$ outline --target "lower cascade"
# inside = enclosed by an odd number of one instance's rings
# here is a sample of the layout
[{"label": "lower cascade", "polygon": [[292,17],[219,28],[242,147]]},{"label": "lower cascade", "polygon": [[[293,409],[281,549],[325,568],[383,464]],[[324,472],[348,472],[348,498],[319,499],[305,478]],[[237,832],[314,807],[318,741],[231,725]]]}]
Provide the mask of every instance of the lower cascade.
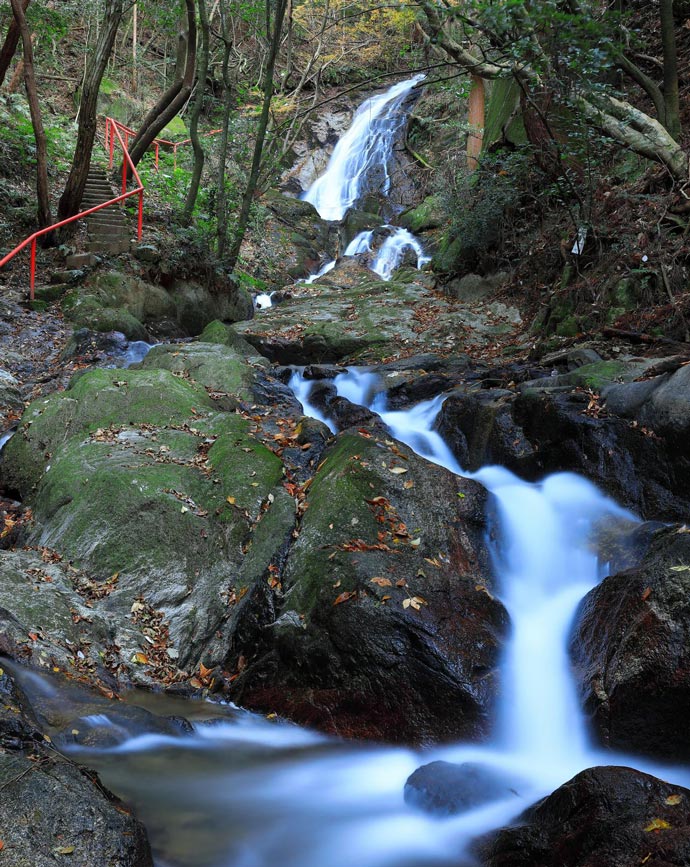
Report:
[{"label": "lower cascade", "polygon": [[[494,515],[491,551],[502,599],[511,616],[512,630],[503,665],[504,690],[493,734],[488,743],[444,745],[425,751],[348,743],[281,722],[273,722],[229,707],[199,706],[200,718],[212,707],[219,718],[195,724],[192,734],[131,734],[107,714],[85,714],[77,725],[107,730],[114,743],[109,748],[70,747],[71,754],[97,769],[106,785],[135,806],[153,841],[177,853],[174,862],[157,861],[157,867],[343,867],[355,863],[367,867],[477,864],[472,845],[482,834],[511,822],[523,810],[584,769],[596,765],[630,765],[680,785],[690,784],[690,772],[599,750],[590,744],[569,673],[566,646],[570,624],[579,601],[607,572],[591,543],[597,524],[612,520],[635,526],[636,517],[599,492],[593,484],[571,473],[557,473],[538,483],[526,483],[501,467],[489,466],[472,475],[491,492],[490,509]],[[387,411],[376,374],[352,368],[332,380],[338,395],[376,411],[394,437],[455,474],[463,472],[433,426],[444,396],[420,403],[407,411]],[[424,785],[418,784],[428,766],[464,775],[466,783],[450,809],[428,810]],[[289,382],[307,414],[332,423],[308,402],[313,383],[296,371]],[[16,671],[27,688],[50,701],[56,689],[33,671]]]}]

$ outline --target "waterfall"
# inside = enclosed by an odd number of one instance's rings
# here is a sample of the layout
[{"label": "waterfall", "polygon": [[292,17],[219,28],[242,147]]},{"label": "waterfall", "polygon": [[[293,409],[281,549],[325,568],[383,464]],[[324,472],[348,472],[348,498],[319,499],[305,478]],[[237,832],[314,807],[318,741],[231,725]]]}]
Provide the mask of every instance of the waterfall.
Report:
[{"label": "waterfall", "polygon": [[[342,220],[347,212],[366,192],[375,191],[386,195],[390,192],[391,179],[389,167],[396,138],[406,118],[403,107],[411,92],[426,76],[420,74],[397,84],[384,93],[365,100],[356,112],[350,127],[336,145],[325,172],[312,185],[302,198],[314,205],[321,216],[328,220]],[[381,227],[389,235],[368,264],[370,268],[388,282],[407,250],[412,250],[417,259],[417,268],[421,268],[430,261],[418,239],[405,229],[387,224]],[[345,249],[343,256],[358,257],[373,253],[374,230],[366,230],[359,233]],[[304,283],[312,283],[335,266],[337,260],[333,260],[306,279]]]},{"label": "waterfall", "polygon": [[396,84],[383,94],[376,95],[365,100],[356,112],[350,127],[338,142],[324,174],[316,180],[303,196],[304,200],[310,202],[325,220],[341,220],[366,190],[375,189],[385,195],[389,194],[391,181],[389,163],[395,138],[405,119],[401,107],[415,86],[426,77],[420,73],[411,79]]}]

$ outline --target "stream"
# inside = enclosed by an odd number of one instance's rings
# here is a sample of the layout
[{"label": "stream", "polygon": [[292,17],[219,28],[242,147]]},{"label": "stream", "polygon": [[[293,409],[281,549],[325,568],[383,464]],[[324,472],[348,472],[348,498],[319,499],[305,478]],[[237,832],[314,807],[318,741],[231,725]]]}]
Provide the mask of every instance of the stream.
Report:
[{"label": "stream", "polygon": [[[173,706],[149,696],[148,708],[162,714],[177,713],[191,720],[194,730],[188,735],[130,735],[126,729],[117,731],[118,744],[107,749],[71,748],[71,756],[98,771],[105,785],[134,807],[147,829],[158,867],[459,867],[473,863],[471,844],[482,833],[508,823],[524,809],[585,768],[600,764],[629,765],[681,785],[690,786],[690,770],[605,752],[591,744],[570,674],[567,647],[569,631],[579,600],[608,573],[590,543],[593,531],[599,521],[612,518],[634,524],[637,518],[573,473],[557,473],[538,483],[525,483],[502,467],[485,467],[473,474],[465,474],[434,427],[443,395],[404,411],[388,411],[376,372],[353,368],[332,380],[338,394],[379,414],[393,436],[424,457],[454,473],[472,477],[490,490],[495,524],[488,540],[501,598],[511,617],[512,629],[502,666],[503,692],[493,733],[488,743],[447,745],[423,751],[347,742],[221,705],[189,702]],[[385,193],[390,182],[386,161],[406,115],[401,107],[424,76],[417,76],[365,101],[337,146],[326,172],[305,195],[327,219],[338,220],[374,184]],[[405,781],[420,766],[439,759],[489,768],[506,781],[503,793],[454,817],[438,819],[404,802]],[[413,250],[421,267],[427,259],[420,242],[404,230],[386,225],[387,238],[374,256],[375,271],[388,280],[406,247]],[[289,383],[307,413],[334,427],[310,403],[311,382],[296,371]],[[371,254],[372,229],[354,238],[345,255]],[[32,692],[53,689],[48,678],[23,671]],[[84,725],[116,726],[106,715],[96,720],[84,717]]]}]

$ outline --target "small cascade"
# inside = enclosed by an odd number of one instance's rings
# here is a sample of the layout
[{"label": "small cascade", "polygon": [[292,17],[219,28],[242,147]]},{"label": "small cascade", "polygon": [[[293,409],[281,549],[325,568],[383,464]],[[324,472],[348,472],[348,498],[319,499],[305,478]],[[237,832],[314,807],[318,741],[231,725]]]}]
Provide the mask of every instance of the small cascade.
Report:
[{"label": "small cascade", "polygon": [[272,306],[272,297],[273,293],[259,293],[254,299],[254,306],[257,310],[270,308]]},{"label": "small cascade", "polygon": [[383,280],[390,280],[394,271],[398,268],[407,250],[412,250],[416,257],[416,266],[418,270],[431,261],[431,257],[425,254],[421,244],[408,230],[398,227],[389,226],[392,232],[379,249],[372,265],[372,270],[381,276]]}]

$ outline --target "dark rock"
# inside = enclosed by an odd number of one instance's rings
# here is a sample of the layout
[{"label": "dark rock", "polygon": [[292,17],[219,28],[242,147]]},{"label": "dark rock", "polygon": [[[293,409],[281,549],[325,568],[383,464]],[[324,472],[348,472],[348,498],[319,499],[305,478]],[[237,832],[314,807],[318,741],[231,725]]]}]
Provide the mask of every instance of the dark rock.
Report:
[{"label": "dark rock", "polygon": [[660,531],[639,567],[608,577],[585,597],[578,612],[571,643],[571,653],[583,703],[601,740],[612,747],[687,761],[690,757],[687,721],[690,715],[690,534],[683,528]]},{"label": "dark rock", "polygon": [[[580,473],[644,517],[663,520],[683,520],[690,511],[690,453],[687,436],[681,432],[682,402],[672,409],[670,393],[664,398],[663,433],[659,433],[637,421],[608,414],[594,391],[572,390],[576,382],[569,379],[568,384],[540,387],[528,386],[517,395],[505,389],[459,389],[446,400],[438,421],[438,427],[461,465],[472,471],[488,463],[500,463],[527,480],[537,480],[549,473],[568,470]],[[637,406],[648,407],[647,383],[632,383],[625,388],[646,391]],[[565,377],[582,376],[585,383],[587,374],[574,371]],[[553,382],[564,377],[560,375],[549,379]]]},{"label": "dark rock", "polygon": [[116,331],[106,332],[92,331],[86,328],[75,330],[62,353],[62,359],[66,360],[80,356],[104,353],[108,354],[121,353],[125,351],[128,341],[124,334]]},{"label": "dark rock", "polygon": [[51,867],[63,861],[76,865],[108,865],[112,867],[152,867],[153,861],[144,828],[116,798],[102,788],[95,774],[80,769],[64,758],[53,754],[28,757],[0,750],[0,786],[4,790],[0,804],[0,825],[3,831],[2,861],[13,867]]},{"label": "dark rock", "polygon": [[436,761],[418,768],[405,783],[404,794],[405,802],[412,806],[438,816],[456,815],[490,802],[517,796],[521,781],[511,778],[505,773],[483,764],[471,763],[455,764],[443,761]]},{"label": "dark rock", "polygon": [[480,843],[481,864],[485,867],[630,867],[643,864],[649,867],[668,867],[690,863],[690,791],[635,770],[622,767],[597,767],[583,771],[552,794],[524,812],[517,820],[517,827],[506,828]]},{"label": "dark rock", "polygon": [[406,447],[386,445],[386,436],[342,432],[323,454],[318,471],[310,485],[299,534],[290,549],[283,573],[283,596],[274,611],[260,594],[248,606],[238,628],[225,668],[234,672],[241,654],[247,664],[233,684],[232,697],[246,707],[268,711],[348,737],[364,737],[396,742],[424,742],[482,737],[489,728],[496,687],[496,667],[507,624],[506,611],[487,589],[491,572],[484,543],[485,491],[476,483],[462,479],[414,455]]}]

